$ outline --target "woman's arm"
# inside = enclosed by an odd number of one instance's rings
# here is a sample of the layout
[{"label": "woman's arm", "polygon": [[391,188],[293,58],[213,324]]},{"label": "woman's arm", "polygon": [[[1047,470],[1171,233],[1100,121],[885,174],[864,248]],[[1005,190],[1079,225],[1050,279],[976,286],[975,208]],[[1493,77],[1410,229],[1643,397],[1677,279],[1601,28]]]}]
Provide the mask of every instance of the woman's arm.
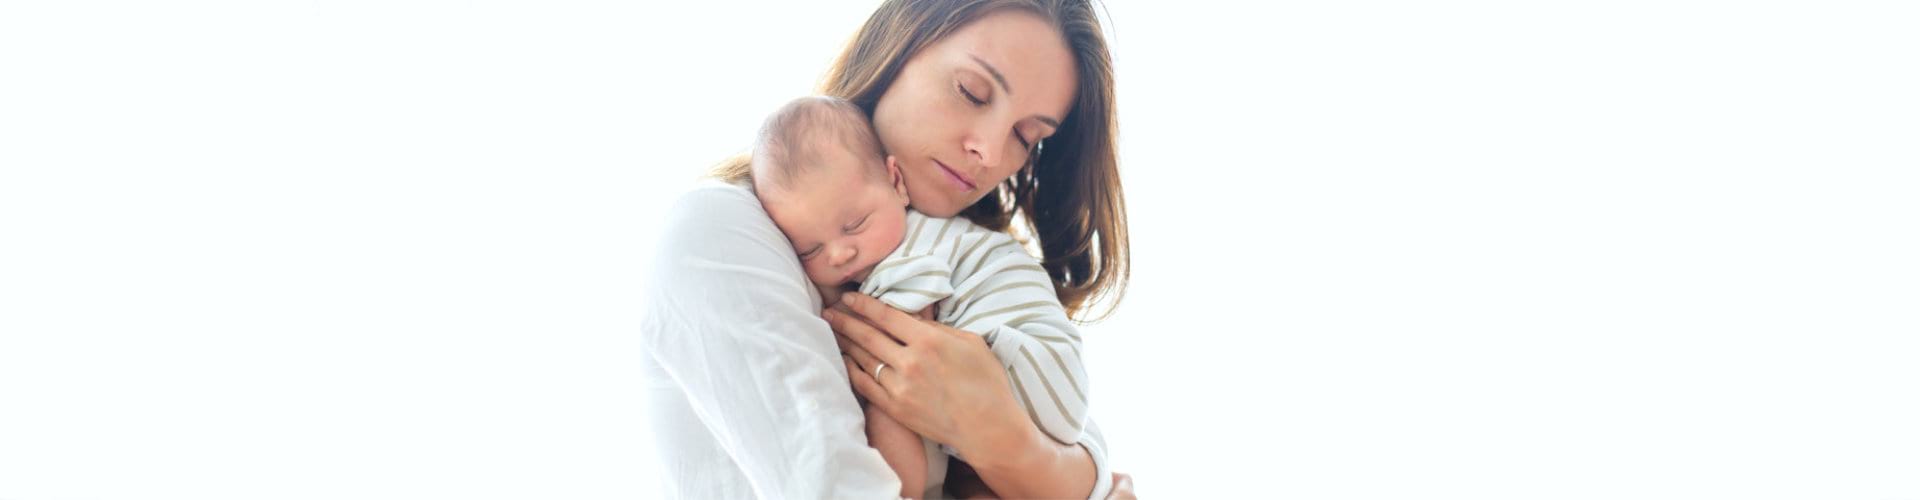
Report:
[{"label": "woman's arm", "polygon": [[[1080,445],[1059,444],[1040,431],[1015,400],[1004,368],[979,335],[913,318],[865,295],[846,294],[841,305],[826,315],[840,337],[840,350],[849,354],[848,367],[855,389],[873,403],[915,431],[957,449],[997,493],[1010,497],[1082,498],[1105,496],[1110,482],[1098,431],[1090,419]],[[876,380],[871,371],[883,361],[889,366]]]},{"label": "woman's arm", "polygon": [[667,459],[717,448],[737,470],[684,470],[676,478],[693,497],[748,490],[762,496],[797,498],[895,498],[900,491],[897,480],[877,452],[867,446],[861,409],[846,387],[848,383],[827,326],[818,318],[808,283],[787,243],[750,193],[736,186],[715,184],[686,193],[670,211],[643,301],[642,346],[664,380],[654,382],[676,388],[671,404],[682,405],[698,420],[688,429],[667,429],[690,437],[665,442],[682,443],[689,450],[664,449]]},{"label": "woman's arm", "polygon": [[1048,437],[1032,425],[1027,425],[1029,431],[1003,437],[1014,441],[991,444],[985,449],[972,453],[962,452],[985,484],[1005,498],[1088,498],[1097,485],[1096,464],[1089,450],[1077,444],[1062,444]]},{"label": "woman's arm", "polygon": [[[949,474],[946,479],[946,490],[953,498],[967,500],[993,500],[1001,497],[989,488],[969,465],[962,461],[953,461]],[[1109,477],[1113,488],[1105,500],[1137,500],[1130,475],[1116,472]]]}]

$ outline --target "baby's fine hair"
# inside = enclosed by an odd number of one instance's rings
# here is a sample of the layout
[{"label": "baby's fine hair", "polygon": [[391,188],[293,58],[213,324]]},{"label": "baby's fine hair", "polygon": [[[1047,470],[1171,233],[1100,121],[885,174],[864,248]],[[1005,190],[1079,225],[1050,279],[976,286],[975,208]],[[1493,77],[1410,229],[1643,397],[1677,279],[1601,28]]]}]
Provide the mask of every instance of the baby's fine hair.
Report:
[{"label": "baby's fine hair", "polygon": [[752,182],[760,186],[771,185],[786,188],[792,188],[792,179],[819,165],[831,151],[825,145],[836,144],[867,162],[870,168],[863,168],[863,176],[870,181],[888,182],[883,150],[865,112],[849,101],[840,98],[823,96],[807,96],[790,101],[770,115],[759,130],[751,155]]}]

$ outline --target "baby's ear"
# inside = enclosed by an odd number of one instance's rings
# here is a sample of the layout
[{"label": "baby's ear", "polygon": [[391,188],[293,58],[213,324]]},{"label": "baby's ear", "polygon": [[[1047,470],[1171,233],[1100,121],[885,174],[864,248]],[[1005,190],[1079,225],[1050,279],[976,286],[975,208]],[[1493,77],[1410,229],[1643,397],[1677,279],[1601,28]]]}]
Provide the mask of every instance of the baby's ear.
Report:
[{"label": "baby's ear", "polygon": [[889,177],[898,196],[903,199],[907,199],[907,193],[903,175],[897,164],[897,157],[890,155],[886,157],[886,165]]}]

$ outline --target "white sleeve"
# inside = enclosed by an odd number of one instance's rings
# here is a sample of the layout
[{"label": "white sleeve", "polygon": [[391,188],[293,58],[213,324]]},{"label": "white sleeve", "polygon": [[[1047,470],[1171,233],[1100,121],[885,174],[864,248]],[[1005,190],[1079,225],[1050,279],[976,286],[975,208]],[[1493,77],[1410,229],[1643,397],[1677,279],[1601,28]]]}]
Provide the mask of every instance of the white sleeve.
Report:
[{"label": "white sleeve", "polygon": [[899,480],[865,438],[864,421],[828,325],[817,315],[820,303],[787,242],[749,191],[738,186],[713,182],[687,192],[670,208],[647,283],[642,315],[643,345],[675,385],[683,390],[694,411],[760,498],[898,498]]},{"label": "white sleeve", "polygon": [[1112,479],[1113,470],[1107,457],[1107,451],[1104,436],[1090,417],[1085,423],[1084,433],[1078,444],[1087,449],[1095,465],[1096,482],[1089,496],[1089,500],[1103,500],[1111,493],[1113,484]]}]

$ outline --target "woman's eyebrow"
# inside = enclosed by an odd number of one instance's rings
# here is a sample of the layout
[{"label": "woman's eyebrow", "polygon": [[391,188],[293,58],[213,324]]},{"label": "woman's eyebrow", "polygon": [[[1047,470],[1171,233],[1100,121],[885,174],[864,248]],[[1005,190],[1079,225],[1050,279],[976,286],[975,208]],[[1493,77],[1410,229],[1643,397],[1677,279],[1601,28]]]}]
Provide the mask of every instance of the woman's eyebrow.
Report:
[{"label": "woman's eyebrow", "polygon": [[[969,57],[987,71],[990,75],[1001,87],[1009,96],[1013,93],[1008,83],[1001,72],[994,66],[974,54],[968,54]],[[1041,115],[1035,115],[1033,118],[1056,129],[1060,127],[1059,121],[1053,118]]]},{"label": "woman's eyebrow", "polygon": [[995,67],[977,56],[972,54],[968,54],[969,57],[985,69],[995,81],[999,83],[1003,90],[1010,95],[1013,93],[1010,87],[1001,72]]}]

